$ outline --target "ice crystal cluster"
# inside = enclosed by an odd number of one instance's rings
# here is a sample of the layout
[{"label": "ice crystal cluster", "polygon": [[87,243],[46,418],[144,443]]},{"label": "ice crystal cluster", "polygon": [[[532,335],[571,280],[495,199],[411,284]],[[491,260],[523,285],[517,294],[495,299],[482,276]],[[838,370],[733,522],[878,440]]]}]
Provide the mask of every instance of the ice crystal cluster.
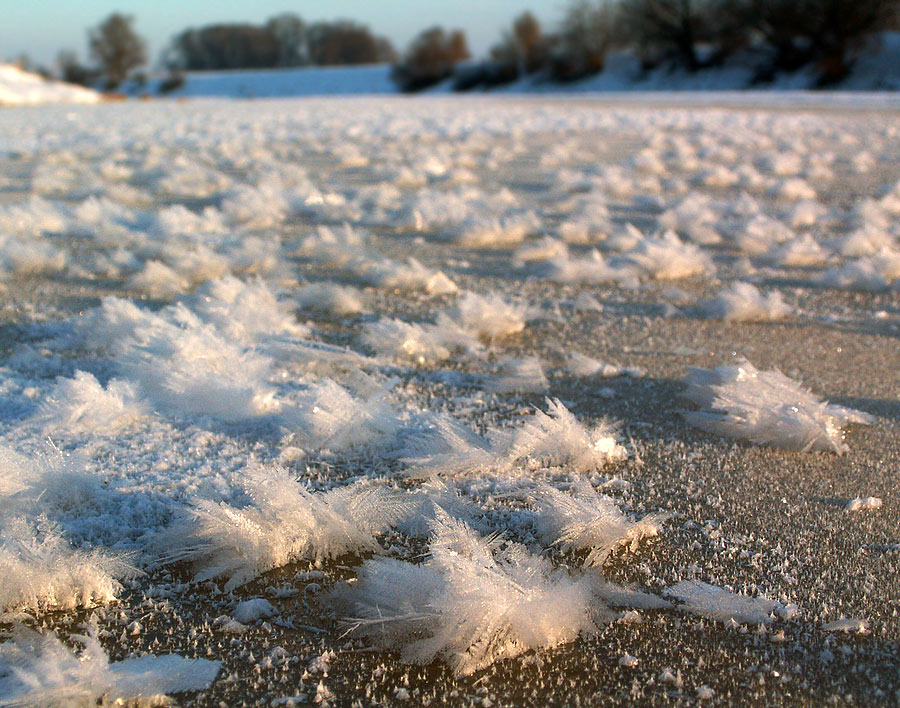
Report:
[{"label": "ice crystal cluster", "polygon": [[[252,700],[347,703],[327,677],[333,650],[367,643],[417,665],[439,660],[463,677],[504,660],[543,662],[555,648],[585,639],[606,643],[605,623],[620,620],[626,637],[648,613],[691,613],[690,622],[769,626],[793,616],[792,597],[809,595],[773,534],[747,532],[727,510],[740,490],[703,488],[719,444],[689,428],[795,453],[734,449],[734,453],[824,465],[846,461],[809,451],[862,452],[849,426],[870,423],[885,440],[892,429],[869,414],[826,401],[776,369],[758,371],[743,355],[798,371],[821,393],[872,410],[888,410],[891,397],[861,375],[836,384],[834,358],[846,338],[845,369],[870,345],[890,371],[900,280],[900,196],[897,122],[879,113],[756,110],[569,101],[425,98],[415,101],[355,97],[347,100],[142,102],[3,111],[0,120],[0,294],[0,610],[4,624],[23,622],[0,646],[0,705],[156,704],[167,694],[206,690],[228,660],[227,688],[248,681],[241,666],[256,665]],[[896,504],[888,484],[840,490],[835,535],[851,524],[877,526]],[[827,597],[808,619],[827,627],[851,600]],[[612,659],[617,672],[640,672],[647,660],[632,649]],[[883,540],[857,544],[886,568],[894,561]],[[193,626],[154,635],[163,620],[189,611]],[[302,635],[297,651],[264,644],[284,630]],[[343,624],[304,625],[304,612]],[[675,670],[660,675],[665,686],[682,681]],[[91,612],[100,629],[79,635]],[[416,689],[397,685],[397,701]]]},{"label": "ice crystal cluster", "polygon": [[757,445],[765,445],[791,450],[824,450],[841,454],[847,451],[843,429],[848,424],[872,424],[875,418],[869,414],[826,402],[777,370],[761,371],[745,360],[737,364],[722,366],[712,370],[695,369],[684,379],[687,386],[684,396],[699,406],[702,410],[685,412],[684,417],[693,425],[716,434],[749,441]]}]

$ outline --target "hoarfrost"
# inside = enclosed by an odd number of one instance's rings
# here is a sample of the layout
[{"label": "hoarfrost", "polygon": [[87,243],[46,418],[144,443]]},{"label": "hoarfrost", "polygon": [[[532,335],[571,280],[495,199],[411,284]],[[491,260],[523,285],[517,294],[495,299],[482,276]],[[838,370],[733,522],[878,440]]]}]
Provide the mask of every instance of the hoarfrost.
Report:
[{"label": "hoarfrost", "polygon": [[204,690],[210,686],[218,674],[221,662],[204,659],[187,659],[175,654],[135,657],[112,663],[97,639],[96,627],[91,627],[88,634],[74,637],[84,646],[78,655],[51,634],[39,634],[20,625],[13,631],[11,640],[0,644],[0,695],[5,706],[41,706],[46,708],[112,706],[124,704],[147,707],[171,704],[165,694]]},{"label": "hoarfrost", "polygon": [[587,480],[582,479],[577,481],[572,494],[567,494],[549,485],[541,485],[533,491],[537,513],[536,526],[539,536],[545,544],[559,547],[563,551],[588,551],[584,566],[602,566],[615,548],[624,547],[634,550],[643,539],[658,535],[662,521],[667,517],[663,514],[651,514],[637,521],[631,520],[622,512],[611,498],[599,495]]},{"label": "hoarfrost", "polygon": [[104,388],[91,373],[76,371],[73,379],[60,378],[42,405],[40,414],[48,426],[67,432],[89,432],[109,434],[149,414],[149,408],[132,382],[111,379]]},{"label": "hoarfrost", "polygon": [[111,602],[121,588],[117,578],[132,576],[134,572],[125,561],[101,550],[82,550],[72,547],[60,526],[47,515],[64,508],[79,507],[89,502],[91,496],[97,493],[95,480],[85,478],[75,462],[65,460],[57,452],[43,457],[27,458],[0,446],[0,571],[4,580],[0,587],[0,609],[72,609]]},{"label": "hoarfrost", "polygon": [[559,400],[547,400],[548,414],[538,410],[523,426],[512,429],[493,428],[484,438],[445,416],[436,418],[432,429],[409,440],[405,452],[410,474],[422,477],[486,473],[502,475],[518,474],[527,469],[562,467],[574,473],[590,472],[626,458],[626,451],[616,440],[613,427],[603,421],[592,429],[585,428]]},{"label": "hoarfrost", "polygon": [[301,309],[337,315],[349,315],[356,314],[362,311],[364,307],[360,292],[354,288],[333,283],[315,283],[299,287],[292,294],[293,299]]},{"label": "hoarfrost", "polygon": [[522,358],[506,358],[500,362],[500,375],[489,380],[486,386],[487,390],[499,393],[546,393],[549,389],[549,383],[544,372],[541,360],[537,357],[526,357]]},{"label": "hoarfrost", "polygon": [[680,582],[666,589],[663,594],[684,603],[683,609],[689,612],[722,622],[734,621],[740,624],[766,625],[774,622],[776,610],[782,607],[778,602],[762,597],[755,598],[731,592],[725,589],[696,580]]},{"label": "hoarfrost", "polygon": [[441,313],[437,319],[437,324],[442,327],[447,321],[459,329],[486,342],[490,342],[514,335],[524,330],[527,321],[533,314],[532,309],[526,305],[507,301],[498,293],[489,293],[483,296],[467,290],[460,296],[456,305]]},{"label": "hoarfrost", "polygon": [[736,282],[730,288],[720,293],[716,298],[701,305],[701,309],[707,317],[729,321],[766,321],[782,319],[792,314],[793,310],[782,298],[781,294],[775,290],[766,296],[762,295],[756,287],[749,283],[743,282]]},{"label": "hoarfrost", "polygon": [[875,421],[873,416],[824,401],[778,371],[759,371],[745,359],[738,364],[722,366],[712,370],[694,368],[684,380],[688,387],[684,396],[705,410],[682,413],[688,422],[704,430],[728,437],[748,440],[757,445],[766,445],[792,450],[826,450],[841,454],[848,450],[842,428],[849,423],[870,424]]},{"label": "hoarfrost", "polygon": [[374,559],[361,567],[356,585],[339,590],[339,597],[350,606],[353,619],[349,620],[357,631],[390,648],[399,647],[403,661],[424,664],[441,657],[459,674],[467,675],[484,668],[501,659],[517,656],[529,650],[555,647],[597,633],[598,623],[609,619],[611,614],[594,597],[590,578],[553,570],[551,563],[528,552],[524,547],[510,542],[502,546],[478,536],[468,526],[439,512],[432,526],[433,534],[429,558],[422,566],[391,559]]},{"label": "hoarfrost", "polygon": [[882,498],[871,496],[869,497],[858,497],[848,501],[845,506],[845,508],[848,512],[852,512],[862,510],[873,510],[881,508],[883,504]]},{"label": "hoarfrost", "polygon": [[350,553],[370,552],[379,548],[375,536],[389,529],[407,514],[411,503],[403,495],[375,485],[363,482],[321,493],[310,491],[282,469],[258,466],[244,470],[238,482],[246,503],[240,504],[223,501],[199,500],[185,519],[160,537],[166,562],[191,561],[196,568],[195,581],[226,577],[226,590],[232,590],[268,571],[294,561],[307,560],[318,563]]}]

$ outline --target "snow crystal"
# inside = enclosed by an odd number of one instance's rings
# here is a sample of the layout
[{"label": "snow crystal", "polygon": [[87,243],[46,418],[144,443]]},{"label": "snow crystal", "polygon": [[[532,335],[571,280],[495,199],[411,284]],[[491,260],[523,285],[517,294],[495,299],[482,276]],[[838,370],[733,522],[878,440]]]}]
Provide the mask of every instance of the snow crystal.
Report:
[{"label": "snow crystal", "polygon": [[35,237],[64,232],[67,228],[69,221],[65,212],[55,204],[36,196],[32,196],[28,201],[14,203],[0,207],[0,232],[23,237]]},{"label": "snow crystal", "polygon": [[325,378],[311,384],[297,394],[295,402],[282,408],[282,417],[286,426],[295,430],[303,445],[320,449],[342,450],[368,444],[390,436],[398,430],[399,422],[396,414],[384,399],[384,389],[376,389],[368,398],[360,399],[332,379]]},{"label": "snow crystal", "polygon": [[774,185],[770,191],[770,195],[779,199],[794,201],[807,200],[812,200],[816,198],[817,194],[815,190],[803,178],[790,178],[781,180]]},{"label": "snow crystal", "polygon": [[573,376],[582,377],[596,376],[602,378],[610,378],[618,376],[625,372],[621,367],[592,358],[578,352],[572,351],[567,354],[567,369]]},{"label": "snow crystal", "polygon": [[76,371],[73,379],[60,378],[41,406],[41,416],[49,426],[65,432],[89,432],[108,434],[149,414],[148,406],[131,382],[114,379],[110,380],[104,388],[91,373]]},{"label": "snow crystal", "polygon": [[689,612],[725,623],[732,621],[742,624],[765,625],[772,623],[775,618],[774,614],[781,604],[761,596],[755,598],[731,592],[725,589],[696,580],[689,580],[680,582],[664,590],[663,595],[684,602],[683,609]]},{"label": "snow crystal", "polygon": [[227,579],[226,591],[239,587],[267,571],[301,559],[320,562],[347,554],[377,549],[376,534],[386,531],[408,513],[409,503],[402,496],[381,487],[363,482],[322,493],[311,492],[282,469],[255,467],[243,471],[238,481],[247,502],[238,505],[225,501],[198,500],[187,517],[159,538],[167,562],[190,560],[196,568],[195,581],[222,577]]},{"label": "snow crystal", "polygon": [[885,226],[867,224],[846,235],[839,237],[832,242],[832,247],[840,256],[855,258],[872,255],[883,250],[889,250],[896,246],[896,239]]},{"label": "snow crystal", "polygon": [[521,215],[509,216],[500,219],[494,218],[484,220],[480,219],[465,222],[460,226],[454,240],[461,247],[482,249],[491,248],[503,248],[519,244],[529,235],[539,230],[541,224],[540,219],[532,212],[527,212]]},{"label": "snow crystal", "polygon": [[775,264],[787,267],[797,267],[820,266],[827,262],[829,255],[828,251],[809,234],[805,234],[801,236],[792,238],[770,251],[765,259]]},{"label": "snow crystal", "polygon": [[293,291],[292,298],[301,309],[317,312],[339,315],[350,315],[360,313],[364,307],[360,292],[354,288],[326,282],[304,285]]},{"label": "snow crystal", "polygon": [[522,358],[506,358],[500,362],[500,375],[489,380],[486,385],[486,389],[498,393],[546,393],[549,389],[549,382],[544,373],[542,361],[537,357],[526,357]]},{"label": "snow crystal", "polygon": [[787,151],[783,152],[764,154],[755,160],[759,169],[777,176],[784,177],[795,176],[801,173],[803,169],[803,160],[801,154],[796,151]]},{"label": "snow crystal", "polygon": [[154,231],[164,236],[180,236],[198,234],[217,234],[224,233],[227,228],[221,212],[215,208],[210,206],[204,208],[202,212],[197,213],[180,204],[176,204],[159,210],[155,216]]},{"label": "snow crystal", "polygon": [[790,209],[787,215],[787,221],[791,227],[795,229],[816,226],[829,213],[827,208],[817,201],[813,200],[806,200],[797,203]]},{"label": "snow crystal", "polygon": [[520,265],[551,260],[558,257],[565,257],[568,253],[568,248],[564,242],[548,236],[536,241],[525,244],[518,248],[513,255],[513,261],[516,265]]},{"label": "snow crystal", "polygon": [[515,474],[525,470],[547,467],[561,467],[575,473],[587,473],[624,459],[626,451],[617,443],[612,426],[603,422],[591,429],[585,428],[559,400],[547,400],[548,414],[539,411],[522,425],[513,429],[494,428],[484,437],[445,417],[436,417],[433,428],[409,439],[405,451],[410,474],[423,477],[480,473]]},{"label": "snow crystal", "polygon": [[695,245],[683,243],[673,231],[666,231],[659,237],[643,237],[636,246],[625,254],[626,261],[632,263],[642,271],[643,277],[658,280],[670,280],[690,277],[713,271],[714,267],[709,256]]},{"label": "snow crystal", "polygon": [[[226,338],[210,325],[201,323],[196,316],[180,304],[161,315],[144,312],[124,301],[111,298],[105,301],[87,329],[88,338],[95,334],[113,345],[120,369],[126,378],[138,382],[154,406],[177,414],[212,415],[228,420],[237,420],[276,412],[281,409],[273,388],[266,382],[271,368],[271,360]],[[124,329],[127,335],[117,340],[104,334]]]},{"label": "snow crystal", "polygon": [[756,214],[746,218],[740,219],[734,222],[720,224],[719,229],[727,235],[731,243],[743,252],[750,255],[760,255],[768,252],[778,244],[793,240],[796,236],[794,231],[776,219],[763,214]]},{"label": "snow crystal", "polygon": [[527,321],[533,314],[532,309],[524,304],[509,302],[497,293],[489,293],[483,296],[467,290],[459,298],[456,304],[443,312],[437,319],[437,325],[444,326],[446,322],[479,339],[488,342],[508,337],[523,331]]},{"label": "snow crystal", "polygon": [[275,183],[265,183],[255,187],[250,185],[242,184],[235,187],[231,194],[223,200],[221,207],[224,214],[232,223],[253,229],[268,229],[279,225],[284,219],[289,209],[289,205],[283,191]]},{"label": "snow crystal", "polygon": [[529,650],[555,647],[596,633],[598,623],[611,617],[593,596],[589,577],[571,577],[563,571],[554,571],[550,563],[512,542],[500,547],[476,535],[469,527],[440,512],[433,524],[433,535],[429,558],[422,566],[391,559],[373,559],[360,568],[357,584],[340,589],[337,596],[349,605],[355,630],[390,648],[399,647],[403,661],[424,664],[441,657],[461,676],[476,672],[501,659],[517,656]]},{"label": "snow crystal", "polygon": [[572,494],[566,494],[549,485],[541,485],[532,492],[537,513],[536,526],[539,536],[545,544],[558,547],[564,551],[589,551],[584,563],[587,566],[602,566],[615,548],[624,547],[634,550],[642,539],[658,535],[661,522],[667,517],[663,514],[648,515],[639,521],[631,521],[609,497],[599,495],[586,479],[577,481]]},{"label": "snow crystal", "polygon": [[6,272],[19,275],[44,273],[49,274],[62,272],[65,268],[67,259],[65,252],[40,238],[20,238],[13,236],[0,234],[0,277]]},{"label": "snow crystal", "polygon": [[444,273],[426,267],[414,258],[410,257],[403,263],[381,258],[373,260],[363,258],[352,264],[352,270],[369,284],[379,288],[412,291],[423,291],[429,295],[437,296],[455,293],[458,289],[454,282]]},{"label": "snow crystal", "polygon": [[762,295],[756,287],[749,283],[743,282],[736,282],[730,288],[720,293],[716,298],[701,305],[701,309],[707,317],[739,322],[748,321],[765,321],[782,319],[792,314],[793,309],[783,301],[781,294],[775,290],[766,296]]},{"label": "snow crystal", "polygon": [[166,694],[203,690],[210,686],[218,674],[221,662],[204,659],[187,659],[175,654],[135,657],[111,663],[97,638],[95,627],[90,629],[89,634],[75,637],[84,647],[78,655],[51,634],[40,634],[19,625],[13,632],[11,640],[0,644],[0,694],[5,705],[78,706],[116,705],[155,706],[167,704]]},{"label": "snow crystal", "polygon": [[279,412],[282,408],[268,379],[272,376],[272,360],[252,346],[258,338],[267,335],[304,336],[309,330],[299,324],[262,282],[245,284],[232,276],[204,286],[194,297],[154,313],[139,308],[130,302],[114,298],[106,298],[98,310],[89,314],[80,325],[86,346],[112,351],[123,377],[137,383],[154,407],[182,415],[195,414],[216,416],[226,420],[238,420]]},{"label": "snow crystal", "polygon": [[190,286],[189,280],[161,261],[151,260],[146,263],[141,271],[130,278],[126,285],[129,290],[134,290],[156,299],[171,299],[187,291]]},{"label": "snow crystal", "polygon": [[872,292],[877,292],[885,290],[900,279],[900,251],[884,249],[871,256],[863,257],[840,266],[828,269],[825,273],[815,279],[817,283],[825,287]]},{"label": "snow crystal", "polygon": [[245,283],[232,275],[208,283],[196,291],[194,298],[189,301],[195,312],[229,338],[249,343],[263,336],[285,334],[297,338],[306,338],[309,334],[309,329],[297,321],[285,302],[280,302],[266,283],[259,279]]},{"label": "snow crystal", "polygon": [[71,508],[88,503],[91,495],[96,493],[95,480],[85,479],[75,460],[65,460],[57,453],[28,459],[0,446],[0,571],[4,580],[0,587],[0,609],[17,608],[40,609],[73,609],[113,601],[121,588],[117,578],[134,575],[133,570],[122,560],[100,550],[79,550],[70,544],[61,528],[48,515],[62,508]]},{"label": "snow crystal", "polygon": [[134,574],[128,565],[112,556],[99,551],[81,551],[72,547],[58,528],[48,521],[39,517],[33,522],[22,516],[4,515],[0,522],[2,537],[0,544],[0,571],[4,580],[0,589],[0,609],[69,609],[84,608],[113,601],[122,587],[115,578]]},{"label": "snow crystal", "polygon": [[715,691],[711,688],[705,685],[702,685],[697,690],[697,696],[698,700],[703,701],[707,701],[712,700],[715,696]]},{"label": "snow crystal", "polygon": [[626,668],[634,668],[640,663],[638,659],[631,655],[627,653],[618,659],[618,664]]},{"label": "snow crystal", "polygon": [[658,224],[660,228],[673,230],[694,242],[705,245],[712,245],[721,242],[721,237],[715,229],[717,215],[709,196],[698,193],[692,193],[679,202],[676,206],[666,211],[658,217]]},{"label": "snow crystal", "polygon": [[255,598],[240,602],[235,607],[232,614],[235,620],[243,624],[248,624],[256,621],[260,619],[267,618],[277,614],[277,610],[268,601],[263,598]]},{"label": "snow crystal", "polygon": [[603,312],[603,305],[594,297],[587,292],[581,292],[579,296],[572,301],[573,310],[587,312]]},{"label": "snow crystal", "polygon": [[845,509],[850,512],[861,510],[873,510],[881,508],[883,503],[881,498],[869,496],[871,497],[858,497],[848,501],[845,506]]},{"label": "snow crystal", "polygon": [[567,254],[560,254],[546,262],[540,271],[543,277],[552,281],[562,283],[574,283],[597,284],[616,283],[626,287],[636,287],[639,282],[639,270],[629,263],[619,263],[613,264],[607,261],[599,251],[592,249],[585,257],[572,257]]},{"label": "snow crystal", "polygon": [[867,620],[858,618],[844,618],[827,623],[822,626],[823,630],[831,632],[843,632],[861,634],[866,634],[869,630],[869,624]]},{"label": "snow crystal", "polygon": [[685,379],[688,388],[684,395],[705,410],[682,413],[688,422],[704,430],[728,437],[748,440],[755,444],[794,450],[826,450],[841,454],[848,450],[842,430],[847,423],[870,424],[874,422],[874,416],[823,401],[778,370],[759,371],[745,359],[738,364],[714,369],[693,369]]},{"label": "snow crystal", "polygon": [[421,365],[450,359],[455,354],[463,354],[473,356],[481,356],[484,352],[484,347],[478,339],[460,329],[458,325],[446,318],[441,318],[440,324],[417,324],[391,318],[382,318],[376,321],[363,324],[362,341],[381,355],[410,359]]},{"label": "snow crystal", "polygon": [[612,228],[609,210],[602,195],[596,193],[570,200],[560,205],[561,210],[566,214],[564,219],[557,229],[558,235],[566,244],[588,244],[600,242],[605,239]]}]

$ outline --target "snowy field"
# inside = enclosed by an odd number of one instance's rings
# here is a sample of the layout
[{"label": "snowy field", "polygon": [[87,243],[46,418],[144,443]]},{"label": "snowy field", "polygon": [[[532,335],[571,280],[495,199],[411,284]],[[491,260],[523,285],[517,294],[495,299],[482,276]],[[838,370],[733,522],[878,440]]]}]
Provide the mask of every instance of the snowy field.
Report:
[{"label": "snowy field", "polygon": [[660,94],[605,99],[405,98],[165,102],[9,109],[0,112],[0,580],[0,706],[158,704],[164,694],[185,705],[822,705],[895,705],[900,698],[900,400],[900,114],[893,99],[782,95],[757,105],[713,99],[696,108]]},{"label": "snowy field", "polygon": [[[606,59],[604,71],[581,80],[562,83],[554,82],[539,74],[487,89],[483,87],[472,90],[475,95],[484,91],[503,94],[550,94],[619,93],[631,100],[646,101],[645,92],[712,92],[713,97],[724,91],[741,92],[751,89],[764,89],[770,93],[765,100],[771,100],[771,93],[806,91],[817,88],[818,74],[812,66],[797,71],[777,73],[767,85],[754,82],[766,57],[757,50],[750,49],[736,53],[723,64],[691,72],[665,64],[648,71],[638,56],[628,50],[611,52]],[[169,95],[180,97],[261,98],[398,93],[398,88],[391,79],[392,66],[388,65],[364,65],[360,66],[308,67],[261,70],[186,72],[184,84]],[[864,45],[846,77],[833,87],[845,91],[873,91],[896,92],[900,87],[900,32],[882,32]],[[145,84],[126,83],[121,88],[127,95],[158,94],[166,76],[152,76]],[[428,89],[424,92],[432,95],[452,92],[455,79],[450,78]],[[754,105],[763,94],[757,92],[749,101]],[[698,100],[695,94],[687,97],[688,102]],[[0,86],[0,103],[4,94]],[[4,77],[0,71],[0,85]]]}]

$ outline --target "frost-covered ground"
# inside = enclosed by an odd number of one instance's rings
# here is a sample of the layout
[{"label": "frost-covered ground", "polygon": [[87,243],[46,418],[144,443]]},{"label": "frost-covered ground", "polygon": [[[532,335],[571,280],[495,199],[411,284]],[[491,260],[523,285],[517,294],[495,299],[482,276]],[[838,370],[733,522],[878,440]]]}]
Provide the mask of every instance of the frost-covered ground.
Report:
[{"label": "frost-covered ground", "polygon": [[0,646],[0,705],[65,705],[134,700],[154,705],[164,693],[190,705],[559,705],[707,703],[894,705],[900,689],[900,505],[897,370],[900,363],[900,116],[895,108],[818,96],[816,106],[683,106],[657,96],[621,103],[588,99],[384,99],[128,104],[12,110],[0,113],[0,497],[0,621],[11,634]]}]

